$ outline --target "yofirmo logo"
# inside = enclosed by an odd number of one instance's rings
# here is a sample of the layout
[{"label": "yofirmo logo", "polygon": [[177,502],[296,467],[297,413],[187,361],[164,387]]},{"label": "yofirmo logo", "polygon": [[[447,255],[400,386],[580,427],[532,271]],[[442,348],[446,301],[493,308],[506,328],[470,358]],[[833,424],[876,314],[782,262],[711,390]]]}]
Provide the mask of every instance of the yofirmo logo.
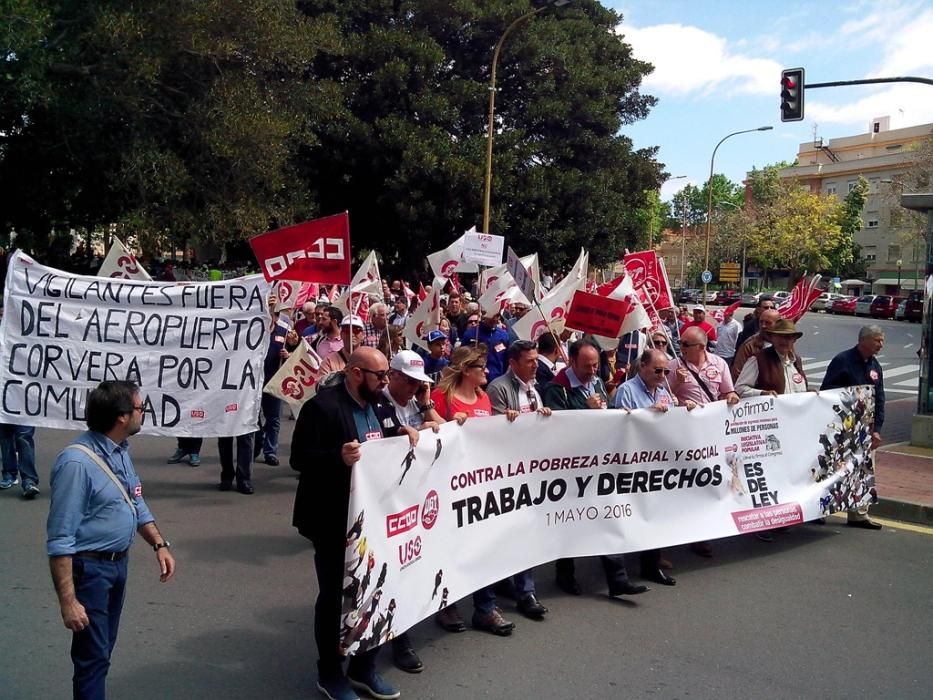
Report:
[{"label": "yofirmo logo", "polygon": [[414,505],[398,513],[388,515],[386,519],[387,537],[391,537],[408,531],[414,528],[418,523],[418,517],[419,505]]},{"label": "yofirmo logo", "polygon": [[435,490],[431,490],[427,495],[422,508],[421,523],[423,527],[427,530],[431,529],[436,523],[439,512],[439,496]]}]

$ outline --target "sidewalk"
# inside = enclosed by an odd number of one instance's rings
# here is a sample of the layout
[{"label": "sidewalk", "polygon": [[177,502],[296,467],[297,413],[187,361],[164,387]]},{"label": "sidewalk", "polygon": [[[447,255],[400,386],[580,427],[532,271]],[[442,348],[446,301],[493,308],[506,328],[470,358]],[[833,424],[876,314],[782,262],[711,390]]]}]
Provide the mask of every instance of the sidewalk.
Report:
[{"label": "sidewalk", "polygon": [[888,518],[927,525],[933,525],[933,448],[912,447],[907,441],[893,444],[882,445],[877,451],[875,463],[876,481],[879,503],[871,508],[871,513],[879,517]]}]

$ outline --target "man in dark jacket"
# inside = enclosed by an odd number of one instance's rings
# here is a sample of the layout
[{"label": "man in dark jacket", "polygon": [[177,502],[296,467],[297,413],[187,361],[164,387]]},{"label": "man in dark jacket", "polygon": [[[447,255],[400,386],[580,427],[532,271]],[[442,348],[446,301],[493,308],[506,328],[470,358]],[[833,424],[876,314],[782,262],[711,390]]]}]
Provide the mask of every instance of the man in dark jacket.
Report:
[{"label": "man in dark jacket", "polygon": [[315,607],[315,638],[318,649],[318,688],[329,698],[355,698],[351,685],[375,697],[396,698],[401,694],[377,673],[374,665],[378,647],[353,655],[345,676],[339,649],[351,470],[360,457],[360,443],[401,433],[407,433],[414,444],[417,440],[417,431],[387,419],[395,411],[385,405],[382,390],[387,384],[388,364],[384,355],[374,348],[360,347],[350,355],[343,382],[322,389],[302,407],[294,432],[290,464],[300,473],[292,524],[314,544],[319,593]]},{"label": "man in dark jacket", "polygon": [[[882,368],[876,357],[884,346],[884,331],[879,325],[865,325],[860,329],[856,346],[836,355],[829,365],[820,390],[865,385],[873,385],[875,392],[874,420],[871,436],[871,448],[876,450],[881,440],[880,433],[885,417],[885,398]],[[868,529],[881,529],[882,525],[869,519],[867,505],[855,510],[849,511],[847,525]]]},{"label": "man in dark jacket", "polygon": [[[597,375],[600,359],[600,349],[596,343],[586,338],[573,342],[569,349],[569,366],[561,370],[547,386],[542,398],[545,405],[553,410],[603,409],[607,407],[608,397],[602,381]],[[629,581],[622,553],[600,557],[605,573],[610,596],[643,593],[649,589],[643,585],[634,585]],[[571,595],[581,595],[581,590],[575,578],[574,559],[558,559],[556,566],[556,583],[562,590]]]}]

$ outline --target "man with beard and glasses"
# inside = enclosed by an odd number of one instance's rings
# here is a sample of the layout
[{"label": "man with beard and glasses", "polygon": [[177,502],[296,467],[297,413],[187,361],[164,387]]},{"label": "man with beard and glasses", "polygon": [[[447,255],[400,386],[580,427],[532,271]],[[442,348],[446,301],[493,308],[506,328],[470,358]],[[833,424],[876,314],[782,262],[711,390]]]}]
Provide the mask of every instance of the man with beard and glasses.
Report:
[{"label": "man with beard and glasses", "polygon": [[122,381],[104,381],[87,398],[86,416],[88,429],[60,453],[51,471],[51,500],[47,526],[47,549],[52,577],[64,626],[73,632],[71,654],[74,666],[73,697],[81,699],[101,699],[105,697],[105,684],[116,639],[124,600],[128,566],[127,556],[136,532],[154,549],[162,583],[170,580],[175,572],[175,561],[142,496],[142,486],[128,451],[128,438],[141,430],[143,405],[136,383]]},{"label": "man with beard and glasses", "polygon": [[300,475],[294,506],[293,525],[314,544],[314,558],[319,591],[315,607],[314,633],[318,651],[318,690],[333,700],[350,700],[357,697],[353,687],[379,698],[397,698],[401,694],[375,671],[375,661],[379,647],[355,654],[344,673],[340,637],[351,470],[361,457],[361,442],[406,433],[413,445],[417,443],[418,431],[385,418],[395,410],[387,406],[383,390],[387,386],[389,369],[386,357],[375,348],[359,347],[349,357],[342,381],[319,390],[315,396],[303,405],[294,432],[290,464]]}]

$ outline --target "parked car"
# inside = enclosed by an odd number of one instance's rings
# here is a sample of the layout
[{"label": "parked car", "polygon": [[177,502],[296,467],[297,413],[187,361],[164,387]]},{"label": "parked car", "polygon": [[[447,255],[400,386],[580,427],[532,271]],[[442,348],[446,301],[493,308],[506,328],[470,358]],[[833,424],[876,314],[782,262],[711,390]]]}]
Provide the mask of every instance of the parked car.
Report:
[{"label": "parked car", "polygon": [[785,291],[778,291],[771,294],[777,306],[779,305],[784,301],[791,297],[791,292]]},{"label": "parked car", "polygon": [[874,318],[893,318],[895,314],[897,307],[905,298],[887,295],[878,295],[871,301],[869,314]]},{"label": "parked car", "polygon": [[681,291],[677,298],[677,304],[683,304],[696,303],[703,290],[697,289],[689,288]]},{"label": "parked car", "polygon": [[923,292],[918,291],[909,292],[905,300],[905,308],[904,319],[910,322],[918,322],[922,321],[924,300],[923,299]]},{"label": "parked car", "polygon": [[[711,304],[715,303],[717,296],[717,291],[707,291],[703,303],[706,304]],[[703,296],[701,291],[700,296]]]},{"label": "parked car", "polygon": [[741,293],[736,290],[728,290],[720,290],[716,295],[715,303],[718,305],[727,306],[741,300]]},{"label": "parked car", "polygon": [[844,296],[833,301],[830,307],[830,313],[842,315],[854,315],[857,298],[853,297]]},{"label": "parked car", "polygon": [[906,312],[907,300],[903,299],[898,305],[895,311],[894,320],[899,321],[904,320]]},{"label": "parked car", "polygon": [[741,306],[746,307],[752,307],[756,306],[761,295],[761,293],[746,293],[741,296]]},{"label": "parked car", "polygon": [[871,294],[858,297],[854,308],[854,316],[869,316],[871,313],[871,302],[875,299],[876,295]]},{"label": "parked car", "polygon": [[847,298],[845,296],[837,293],[823,292],[813,303],[810,308],[811,311],[830,311],[831,304],[837,299]]}]

